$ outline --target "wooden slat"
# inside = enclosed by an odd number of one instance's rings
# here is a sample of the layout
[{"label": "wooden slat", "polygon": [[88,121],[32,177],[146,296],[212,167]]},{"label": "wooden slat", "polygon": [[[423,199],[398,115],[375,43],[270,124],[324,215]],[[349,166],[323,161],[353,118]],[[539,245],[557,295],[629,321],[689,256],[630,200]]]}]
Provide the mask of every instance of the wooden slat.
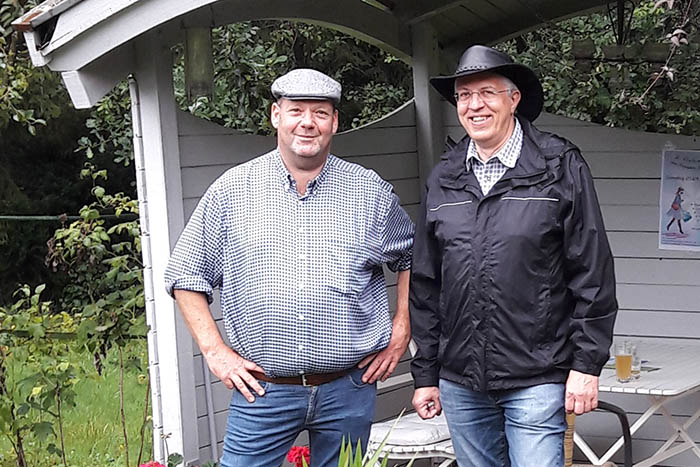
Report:
[{"label": "wooden slat", "polygon": [[[661,151],[645,152],[600,152],[588,151],[582,154],[590,168],[594,178],[628,178],[632,179],[647,178],[654,178],[659,179],[661,175]],[[655,195],[658,197],[658,190]]]},{"label": "wooden slat", "polygon": [[696,286],[666,285],[659,285],[617,284],[617,295],[620,308],[628,309],[647,310],[690,311],[695,311],[700,308],[700,304],[698,298],[700,295],[700,287]]},{"label": "wooden slat", "polygon": [[612,251],[615,257],[634,258],[673,258],[700,259],[700,252],[665,250],[658,249],[658,232],[612,232],[608,231],[608,236],[611,246]]},{"label": "wooden slat", "polygon": [[[700,339],[700,312],[696,311],[687,312],[679,311],[631,310],[622,308],[618,313],[614,333],[619,334],[648,337],[676,337]],[[695,297],[700,293],[700,289],[696,288]]]},{"label": "wooden slat", "polygon": [[416,152],[416,136],[414,127],[385,128],[379,128],[369,127],[361,131],[356,131],[335,136],[333,139],[331,151],[335,154],[344,157],[363,155],[390,154],[412,152]]},{"label": "wooden slat", "polygon": [[183,168],[217,165],[225,165],[231,167],[247,161],[266,153],[275,148],[276,144],[274,138],[241,134],[233,135],[222,134],[214,135],[181,136],[179,140],[180,144],[181,164]]},{"label": "wooden slat", "polygon": [[343,158],[346,160],[363,166],[376,172],[384,179],[389,181],[397,179],[410,178],[418,178],[418,157],[416,153],[411,153],[379,155],[358,156]]},{"label": "wooden slat", "polygon": [[659,205],[660,180],[616,179],[599,179],[594,182],[600,205],[641,205],[652,206],[657,210]]},{"label": "wooden slat", "polygon": [[622,206],[602,205],[601,209],[606,229],[610,231],[637,232],[658,232],[659,212],[659,208],[654,206]]},{"label": "wooden slat", "polygon": [[675,259],[639,258],[617,258],[615,261],[616,279],[618,283],[639,284],[678,285],[683,285],[700,286],[700,261],[694,261]]},{"label": "wooden slat", "polygon": [[178,134],[181,136],[194,136],[217,135],[238,135],[243,134],[236,130],[219,125],[215,123],[202,118],[197,117],[185,111],[179,110],[177,114],[178,130]]},{"label": "wooden slat", "polygon": [[[415,153],[395,154],[384,156],[370,156],[357,158],[358,162],[362,165],[378,172],[385,180],[403,185],[402,179],[408,179],[413,178],[417,180],[417,159]],[[215,165],[201,166],[194,168],[183,168],[181,172],[183,181],[183,198],[199,198],[214,181],[232,166],[227,164],[225,165]],[[409,195],[404,192],[407,200],[419,200],[419,193]]]},{"label": "wooden slat", "polygon": [[411,99],[398,108],[386,115],[355,129],[350,130],[337,134],[340,136],[353,132],[363,131],[367,127],[380,128],[412,127],[415,126],[415,104],[413,99]]}]

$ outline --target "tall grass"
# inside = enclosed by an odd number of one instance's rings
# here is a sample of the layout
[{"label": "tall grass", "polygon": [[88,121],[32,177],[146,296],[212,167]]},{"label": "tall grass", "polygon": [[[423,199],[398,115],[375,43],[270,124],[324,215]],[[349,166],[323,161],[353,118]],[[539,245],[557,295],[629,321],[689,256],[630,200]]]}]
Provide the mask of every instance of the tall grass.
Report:
[{"label": "tall grass", "polygon": [[[84,370],[84,374],[76,385],[77,399],[75,408],[64,407],[64,429],[67,464],[72,467],[115,466],[125,466],[124,442],[120,418],[118,353],[115,349],[109,352],[101,376],[96,373],[91,354],[85,353],[73,353],[75,363],[80,365]],[[145,340],[133,341],[125,350],[126,367],[124,377],[124,400],[131,466],[136,466],[140,442],[140,431],[143,420],[147,389],[146,368],[138,369],[134,362],[147,362]],[[28,437],[25,447],[29,465],[33,467],[44,467],[59,465],[60,459],[47,453],[44,447]],[[15,457],[8,439],[3,437],[0,441],[0,467],[15,467]],[[145,442],[142,463],[150,459],[152,450],[152,434],[149,409],[149,423],[144,434]]]}]

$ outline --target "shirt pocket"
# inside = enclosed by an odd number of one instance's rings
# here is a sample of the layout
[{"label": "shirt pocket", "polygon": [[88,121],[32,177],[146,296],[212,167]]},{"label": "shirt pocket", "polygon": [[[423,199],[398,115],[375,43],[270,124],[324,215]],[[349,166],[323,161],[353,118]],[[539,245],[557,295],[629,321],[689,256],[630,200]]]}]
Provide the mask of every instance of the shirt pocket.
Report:
[{"label": "shirt pocket", "polygon": [[319,269],[319,283],[332,291],[345,295],[354,294],[358,293],[361,289],[362,275],[362,271],[360,267],[361,259],[361,245],[355,244],[339,239],[330,239],[323,243],[323,250],[320,256],[322,261],[321,267]]}]

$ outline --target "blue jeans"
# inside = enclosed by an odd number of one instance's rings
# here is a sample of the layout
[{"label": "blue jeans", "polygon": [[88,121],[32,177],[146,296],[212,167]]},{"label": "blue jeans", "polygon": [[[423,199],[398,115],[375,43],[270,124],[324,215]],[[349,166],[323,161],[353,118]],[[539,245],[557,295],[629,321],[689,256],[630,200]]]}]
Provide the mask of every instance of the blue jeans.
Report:
[{"label": "blue jeans", "polygon": [[441,403],[444,410],[459,466],[492,467],[510,466],[515,467],[555,467],[564,465],[563,442],[566,426],[564,403],[565,384],[546,384],[520,389],[482,393],[472,391],[461,385],[441,378],[439,385]]},{"label": "blue jeans", "polygon": [[369,433],[375,410],[376,394],[376,384],[365,384],[360,380],[365,369],[355,369],[350,374],[323,385],[310,387],[260,382],[266,393],[250,404],[237,390],[233,395],[230,407],[221,463],[221,467],[263,467],[280,466],[299,433],[305,429],[309,431],[311,467],[337,467],[341,441],[351,439],[354,447],[360,439],[363,451],[367,445]]}]

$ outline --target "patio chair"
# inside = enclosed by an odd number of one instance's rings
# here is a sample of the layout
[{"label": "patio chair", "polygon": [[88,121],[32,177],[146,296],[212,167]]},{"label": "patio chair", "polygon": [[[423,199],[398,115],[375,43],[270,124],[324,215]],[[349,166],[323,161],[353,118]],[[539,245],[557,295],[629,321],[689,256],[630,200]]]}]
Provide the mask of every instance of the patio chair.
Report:
[{"label": "patio chair", "polygon": [[[444,414],[429,420],[422,420],[415,412],[401,416],[395,427],[396,418],[386,421],[373,424],[368,444],[367,451],[371,455],[378,451],[381,444],[386,437],[386,442],[382,449],[380,459],[386,457],[393,460],[428,459],[441,462],[437,467],[446,467],[457,463]],[[410,373],[390,377],[383,385],[384,387],[400,385],[412,380]],[[412,357],[417,351],[416,344],[411,340],[409,344],[409,351]]]},{"label": "patio chair", "polygon": [[[610,412],[616,414],[620,423],[624,441],[624,467],[632,467],[632,440],[629,423],[626,412],[618,406],[599,400],[597,410]],[[574,443],[573,435],[575,430],[575,414],[567,414],[567,422],[568,426],[565,435],[564,447],[565,457],[565,467],[572,467]]]},{"label": "patio chair", "polygon": [[441,415],[429,420],[422,420],[415,412],[401,417],[398,423],[394,426],[396,419],[373,424],[368,445],[368,450],[371,455],[378,451],[381,443],[388,436],[385,444],[381,450],[380,460],[386,457],[391,460],[430,459],[434,462],[440,462],[437,467],[446,467],[452,464],[456,465],[456,460],[445,418]]}]

